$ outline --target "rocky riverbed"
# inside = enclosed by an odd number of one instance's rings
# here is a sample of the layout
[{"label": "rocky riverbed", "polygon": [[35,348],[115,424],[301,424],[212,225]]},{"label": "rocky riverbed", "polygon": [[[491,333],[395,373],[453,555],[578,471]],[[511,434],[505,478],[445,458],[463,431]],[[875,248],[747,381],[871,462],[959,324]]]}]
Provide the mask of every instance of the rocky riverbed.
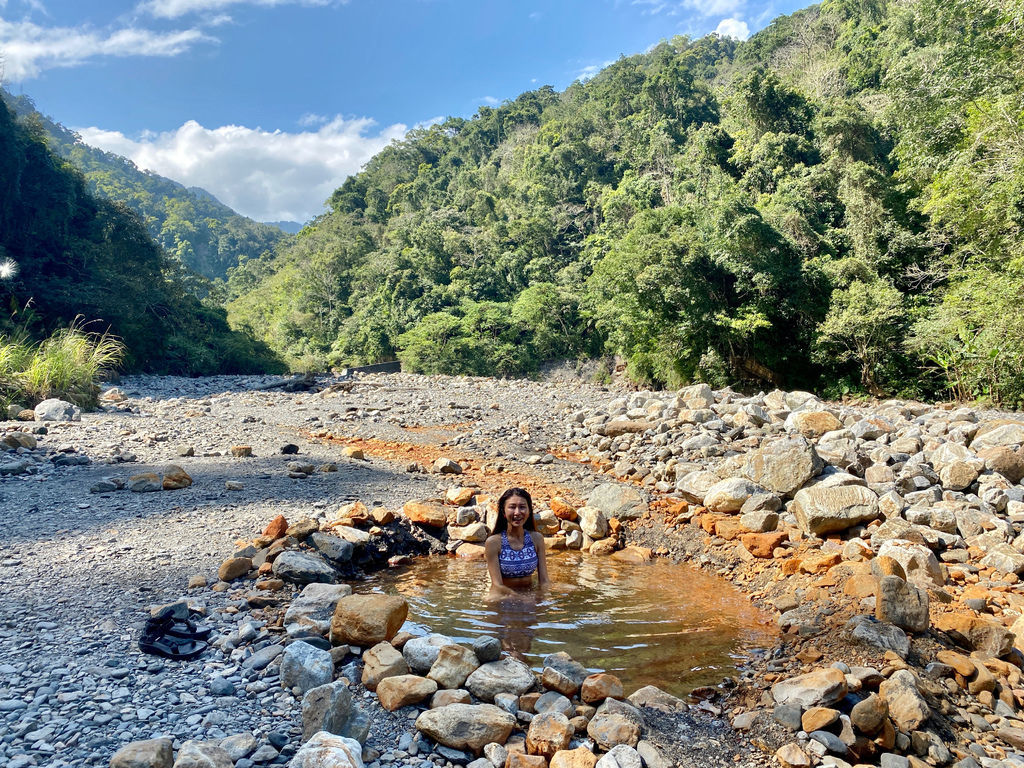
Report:
[{"label": "rocky riverbed", "polygon": [[[9,765],[104,765],[126,744],[166,736],[136,749],[134,764],[217,765],[314,764],[298,749],[310,736],[310,691],[319,691],[319,725],[358,746],[350,757],[367,765],[501,763],[501,751],[458,742],[430,723],[430,703],[475,707],[488,699],[511,720],[509,764],[588,764],[583,751],[607,765],[712,764],[997,766],[1024,764],[1020,575],[1024,572],[1024,419],[1008,414],[898,402],[863,405],[824,403],[804,392],[750,396],[698,386],[671,393],[622,393],[583,384],[390,375],[314,382],[312,391],[285,392],[271,379],[229,377],[208,379],[130,378],[105,394],[102,412],[0,425],[0,518],[5,536],[0,578],[6,597],[0,609],[0,760]],[[394,694],[430,688],[431,665],[409,665],[406,637],[338,638],[328,627],[347,599],[342,588],[325,594],[330,615],[301,623],[293,611],[305,583],[355,582],[393,558],[432,551],[477,558],[488,519],[488,498],[513,483],[534,489],[540,526],[552,548],[575,548],[641,563],[651,555],[690,560],[731,580],[777,617],[783,640],[769,654],[717,688],[698,691],[688,704],[651,694],[583,700],[580,685],[560,692],[553,673],[515,693],[442,686],[408,702]],[[216,632],[209,650],[193,662],[168,661],[140,653],[135,642],[152,607],[179,602],[202,614]],[[408,678],[380,689],[363,678],[379,655]],[[611,742],[593,722],[613,716],[641,722],[635,735]],[[323,712],[343,710],[345,723],[325,721]],[[559,739],[536,735],[554,719]]]}]

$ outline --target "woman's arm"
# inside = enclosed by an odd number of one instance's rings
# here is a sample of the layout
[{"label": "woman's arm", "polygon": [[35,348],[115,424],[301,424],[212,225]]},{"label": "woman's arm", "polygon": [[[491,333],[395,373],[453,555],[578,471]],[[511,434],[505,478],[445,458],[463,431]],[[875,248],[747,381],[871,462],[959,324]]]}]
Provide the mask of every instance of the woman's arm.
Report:
[{"label": "woman's arm", "polygon": [[485,558],[487,565],[488,573],[490,580],[490,591],[492,595],[510,595],[515,594],[514,590],[509,588],[504,585],[500,570],[499,557],[501,546],[501,539],[500,535],[491,535],[485,542]]},{"label": "woman's arm", "polygon": [[538,562],[538,587],[545,588],[550,585],[546,563],[546,546],[543,535],[535,531],[531,533],[537,554]]}]

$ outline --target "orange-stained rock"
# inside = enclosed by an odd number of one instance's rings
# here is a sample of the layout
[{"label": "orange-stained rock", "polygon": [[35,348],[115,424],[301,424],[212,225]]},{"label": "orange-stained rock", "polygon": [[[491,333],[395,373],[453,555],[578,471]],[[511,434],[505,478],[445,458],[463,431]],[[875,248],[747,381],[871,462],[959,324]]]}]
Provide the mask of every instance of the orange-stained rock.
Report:
[{"label": "orange-stained rock", "polygon": [[563,750],[551,756],[551,760],[548,764],[549,768],[593,768],[597,763],[597,756],[584,746],[578,746],[578,748],[573,750]]},{"label": "orange-stained rock", "polygon": [[714,531],[716,535],[728,541],[737,540],[749,530],[743,525],[738,517],[731,517],[729,518],[721,519],[716,522]]},{"label": "orange-stained rock", "polygon": [[410,521],[435,528],[443,528],[447,522],[447,511],[441,503],[433,501],[411,501],[404,504],[403,512]]},{"label": "orange-stained rock", "polygon": [[471,704],[471,694],[467,691],[463,689],[439,689],[432,697],[430,703],[430,708],[434,709],[452,704]]},{"label": "orange-stained rock", "polygon": [[549,768],[594,768],[599,758],[590,749],[581,746],[573,750],[563,750],[555,753],[551,758],[549,764]]},{"label": "orange-stained rock", "polygon": [[381,642],[368,649],[362,656],[364,662],[361,680],[362,684],[370,691],[375,691],[380,681],[386,678],[409,674],[409,667],[401,652],[387,642]]},{"label": "orange-stained rock", "polygon": [[613,553],[613,559],[625,562],[636,564],[647,563],[653,561],[653,551],[649,548],[631,544],[620,550]]},{"label": "orange-stained rock", "polygon": [[234,457],[238,458],[251,457],[252,455],[252,450],[251,446],[245,446],[239,445],[230,447],[230,454]]},{"label": "orange-stained rock", "polygon": [[522,753],[510,751],[505,764],[505,768],[547,768],[547,759],[542,755],[530,755]]},{"label": "orange-stained rock", "polygon": [[580,686],[571,678],[554,668],[549,666],[543,669],[541,677],[541,682],[543,686],[549,690],[555,691],[569,698],[571,698],[578,693]]},{"label": "orange-stained rock", "polygon": [[521,695],[519,699],[519,709],[531,713],[535,712],[535,704],[542,694],[534,692],[529,692]]},{"label": "orange-stained rock", "polygon": [[370,522],[371,518],[369,511],[363,502],[356,501],[342,506],[335,515],[336,520],[351,526],[356,526],[366,524]]},{"label": "orange-stained rock", "polygon": [[402,626],[408,614],[408,604],[403,597],[379,594],[357,594],[347,596],[338,601],[331,624],[330,637],[332,645],[348,644],[368,647],[393,638]]},{"label": "orange-stained rock", "polygon": [[951,650],[940,650],[936,655],[937,660],[954,668],[960,674],[965,677],[969,677],[975,673],[975,668],[973,663],[969,657]]},{"label": "orange-stained rock", "polygon": [[860,573],[852,576],[844,581],[843,590],[845,595],[859,599],[869,597],[875,594],[877,587],[877,579],[871,574]]},{"label": "orange-stained rock", "polygon": [[607,673],[597,673],[589,676],[583,681],[580,692],[580,699],[587,703],[595,703],[608,698],[623,699],[624,691],[622,683],[617,676]]},{"label": "orange-stained rock", "polygon": [[485,557],[485,548],[478,544],[465,542],[456,549],[455,553],[457,557],[472,560],[483,560]]},{"label": "orange-stained rock", "polygon": [[608,524],[609,530],[612,535],[617,535],[622,529],[622,522],[617,518],[612,518],[608,519]]},{"label": "orange-stained rock", "polygon": [[998,622],[975,615],[956,613],[941,613],[936,615],[932,622],[934,628],[949,633],[957,643],[971,650],[978,651],[986,655],[1000,657],[1009,653],[1013,646],[1014,634]]},{"label": "orange-stained rock", "polygon": [[838,552],[816,552],[809,553],[802,558],[800,570],[806,573],[814,574],[827,572],[831,568],[842,562],[842,555]]},{"label": "orange-stained rock", "polygon": [[788,534],[785,532],[776,531],[765,533],[745,533],[740,536],[740,540],[743,546],[752,554],[758,558],[771,558],[775,549],[788,540]]},{"label": "orange-stained rock", "polygon": [[609,538],[608,538],[593,542],[588,551],[590,554],[607,556],[613,554],[616,548],[616,540]]},{"label": "orange-stained rock", "polygon": [[241,557],[232,557],[224,561],[219,568],[218,573],[218,577],[221,581],[228,582],[246,575],[252,568],[253,564],[251,558]]},{"label": "orange-stained rock", "polygon": [[435,681],[420,676],[407,674],[382,679],[378,682],[376,692],[382,706],[389,711],[394,711],[400,707],[419,703],[436,692],[438,687]]},{"label": "orange-stained rock", "polygon": [[188,487],[193,484],[193,479],[184,469],[176,465],[169,465],[163,469],[162,490],[176,490]]},{"label": "orange-stained rock", "polygon": [[448,502],[456,506],[467,506],[471,504],[478,489],[467,487],[453,487],[448,489],[445,497]]},{"label": "orange-stained rock", "polygon": [[793,557],[783,561],[780,567],[781,573],[784,575],[794,575],[800,572],[802,567],[802,559],[797,557]]},{"label": "orange-stained rock", "polygon": [[575,507],[558,497],[553,497],[550,501],[550,508],[557,518],[562,520],[575,521],[577,518],[577,513]]},{"label": "orange-stained rock", "polygon": [[287,519],[283,515],[279,514],[271,520],[263,531],[263,536],[267,537],[273,540],[284,537],[289,526]]},{"label": "orange-stained rock", "polygon": [[820,707],[811,707],[802,714],[801,721],[801,728],[808,733],[819,730],[824,730],[839,720],[840,712],[832,708]]},{"label": "orange-stained rock", "polygon": [[539,755],[549,758],[558,751],[567,749],[574,733],[574,729],[565,715],[559,712],[547,712],[536,716],[531,720],[526,737],[526,746],[528,754]]},{"label": "orange-stained rock", "polygon": [[887,555],[882,555],[874,558],[871,562],[871,570],[874,575],[879,578],[887,575],[896,576],[907,581],[907,575],[902,565],[895,559]]},{"label": "orange-stained rock", "polygon": [[725,516],[710,514],[701,515],[699,524],[704,531],[710,535],[714,535],[715,529],[718,521],[729,518]]},{"label": "orange-stained rock", "polygon": [[395,517],[394,512],[384,507],[376,507],[371,510],[370,515],[374,522],[378,525],[386,525],[394,521]]}]

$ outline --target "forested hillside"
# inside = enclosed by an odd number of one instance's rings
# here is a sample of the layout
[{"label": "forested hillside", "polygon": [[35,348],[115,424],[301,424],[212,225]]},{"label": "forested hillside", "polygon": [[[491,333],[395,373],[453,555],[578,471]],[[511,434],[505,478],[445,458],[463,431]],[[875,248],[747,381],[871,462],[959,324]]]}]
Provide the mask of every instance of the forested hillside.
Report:
[{"label": "forested hillside", "polygon": [[229,319],[264,339],[298,365],[401,359],[410,369],[504,375],[529,372],[546,360],[610,352],[623,355],[635,380],[673,385],[689,380],[810,387],[832,394],[850,391],[928,396],[985,397],[1015,405],[1024,397],[1024,314],[1019,310],[1024,284],[1024,114],[1022,110],[1023,0],[831,0],[775,22],[744,44],[714,37],[665,41],[648,53],[623,59],[561,93],[542,87],[467,120],[452,118],[389,146],[331,196],[328,212],[273,258],[250,259],[231,274]]},{"label": "forested hillside", "polygon": [[277,364],[267,349],[242,333],[229,330],[223,309],[206,306],[184,289],[188,279],[183,268],[155,243],[136,214],[121,204],[90,195],[82,175],[47,149],[42,127],[20,125],[6,105],[0,104],[0,264],[0,339],[34,340],[71,325],[97,334],[109,331],[124,341],[128,368],[175,373],[206,373],[265,370]]},{"label": "forested hillside", "polygon": [[228,269],[237,265],[240,259],[257,257],[273,248],[288,235],[279,227],[257,222],[240,215],[203,189],[190,188],[154,173],[141,170],[128,159],[84,144],[75,133],[39,113],[27,96],[13,96],[0,89],[0,95],[21,121],[30,123],[45,132],[48,146],[84,174],[88,191],[94,195],[124,204],[139,214],[154,239],[173,257],[190,269],[207,278],[225,278]]}]

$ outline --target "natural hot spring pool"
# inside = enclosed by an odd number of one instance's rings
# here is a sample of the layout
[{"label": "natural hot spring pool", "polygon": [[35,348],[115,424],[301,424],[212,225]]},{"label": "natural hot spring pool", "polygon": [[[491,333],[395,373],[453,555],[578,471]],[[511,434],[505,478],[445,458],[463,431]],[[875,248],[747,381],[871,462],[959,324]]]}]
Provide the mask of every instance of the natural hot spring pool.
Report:
[{"label": "natural hot spring pool", "polygon": [[730,583],[685,565],[675,565],[659,560],[647,565],[624,564],[605,557],[549,552],[548,561],[553,587],[542,599],[526,595],[489,604],[485,599],[488,583],[484,562],[434,556],[376,575],[364,590],[403,594],[410,606],[406,629],[415,633],[438,632],[468,643],[484,632],[500,637],[505,648],[519,651],[539,672],[544,655],[563,650],[589,668],[616,673],[622,680],[628,693],[649,683],[680,696],[699,686],[714,684],[733,671],[745,652],[772,645],[775,635],[769,617],[756,609]]}]

